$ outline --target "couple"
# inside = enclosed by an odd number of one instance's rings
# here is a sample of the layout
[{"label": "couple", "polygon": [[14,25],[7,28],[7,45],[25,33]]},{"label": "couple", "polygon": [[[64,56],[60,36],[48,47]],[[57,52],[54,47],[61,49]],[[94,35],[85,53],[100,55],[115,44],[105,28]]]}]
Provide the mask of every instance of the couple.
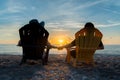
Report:
[{"label": "couple", "polygon": [[[40,23],[39,24],[38,20],[34,19],[30,21],[29,24],[26,25],[19,29],[20,38],[21,42],[21,45],[23,49],[23,57],[20,64],[24,63],[24,61],[25,63],[27,59],[33,59],[38,60],[36,59],[41,59],[43,64],[47,64],[48,61],[49,51],[51,48],[56,48],[60,50],[60,49],[64,48],[68,48],[74,46],[75,46],[75,40],[74,40],[69,44],[63,46],[57,47],[52,45],[48,42],[48,38],[49,34],[47,30],[44,27],[45,23],[43,21]],[[98,33],[100,33],[102,36],[102,34],[99,30],[94,27],[93,23],[89,22],[85,24],[85,27],[76,33],[75,36],[75,37],[79,36],[76,34],[81,33],[81,34],[82,35],[83,35],[82,33],[85,32],[94,30],[95,31]],[[102,45],[102,41],[99,46],[100,47],[104,48],[103,43]],[[75,55],[75,49],[72,53]]]}]

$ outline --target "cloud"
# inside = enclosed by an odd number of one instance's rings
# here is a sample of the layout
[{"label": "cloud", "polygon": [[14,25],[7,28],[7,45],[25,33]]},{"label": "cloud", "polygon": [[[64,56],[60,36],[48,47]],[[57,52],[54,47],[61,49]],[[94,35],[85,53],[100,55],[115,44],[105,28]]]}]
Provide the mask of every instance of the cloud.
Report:
[{"label": "cloud", "polygon": [[[77,22],[79,21],[80,22],[86,22],[88,19],[89,21],[94,19],[90,18],[91,17],[93,16],[97,14],[94,13],[95,14],[91,16],[91,14],[94,14],[92,13],[90,13],[94,10],[91,10],[91,12],[89,12],[90,10],[85,9],[91,7],[92,7],[98,4],[104,3],[105,2],[109,0],[101,0],[95,1],[97,0],[91,1],[83,1],[85,2],[81,1],[77,1],[77,0],[74,1],[70,0],[72,1],[68,1],[64,2],[66,1],[59,2],[59,4],[53,6],[57,6],[55,7],[52,6],[51,9],[52,9],[49,14],[51,14],[47,17],[49,17],[48,20],[51,21],[49,20],[56,21],[65,21],[70,20],[74,21],[75,23],[71,23],[73,24],[68,23],[64,23],[64,24],[66,27],[69,26],[69,28],[75,26],[73,27],[79,26],[75,24]],[[96,8],[94,11],[95,13],[96,12]],[[98,14],[97,16],[99,16]],[[88,17],[89,15],[90,17]]]},{"label": "cloud", "polygon": [[20,1],[12,0],[8,0],[8,2],[7,0],[5,4],[2,4],[6,7],[1,8],[0,13],[1,18],[0,19],[0,26],[2,24],[6,24],[4,25],[12,23],[17,22],[23,21],[24,17],[22,17],[24,12],[25,12],[26,8],[27,7],[23,6],[23,3],[22,5]]},{"label": "cloud", "polygon": [[81,5],[75,8],[75,10],[78,9],[76,10],[80,9],[84,9],[98,4],[102,3],[106,1],[109,1],[107,0],[96,0],[98,1],[93,1],[95,2],[91,1],[89,3],[89,1],[81,4]]},{"label": "cloud", "polygon": [[71,29],[75,28],[73,29],[78,28],[85,26],[83,24],[85,23],[80,23],[75,21],[71,21],[67,20],[69,21],[62,21],[58,22],[48,23],[47,26],[49,28],[56,29],[60,30],[58,29],[70,29],[73,28]]},{"label": "cloud", "polygon": [[0,25],[0,32],[2,32],[6,31],[5,33],[7,33],[7,31],[15,31],[19,31],[17,30],[21,27],[21,23],[19,22],[13,22],[15,23],[8,24],[4,25],[6,24]]},{"label": "cloud", "polygon": [[98,27],[109,27],[120,26],[120,22],[117,23],[113,22],[112,23],[106,24],[97,24]]},{"label": "cloud", "polygon": [[120,12],[119,11],[107,8],[101,8],[104,10],[110,12],[114,14],[120,15]]},{"label": "cloud", "polygon": [[4,14],[13,13],[18,13],[22,12],[27,9],[25,6],[24,7],[22,3],[19,2],[21,1],[10,0],[9,1],[8,0],[6,4],[4,4],[6,7],[4,9],[0,10],[0,15]]},{"label": "cloud", "polygon": [[23,4],[19,2],[21,1],[9,0],[7,4],[7,8],[8,12],[14,13],[18,12],[22,12],[27,9],[26,7],[22,5]]},{"label": "cloud", "polygon": [[63,29],[59,28],[60,29],[57,28],[53,28],[55,29],[51,29],[51,31],[55,31],[55,32],[59,31],[60,32],[64,32],[69,31],[67,29]]},{"label": "cloud", "polygon": [[15,42],[16,44],[19,39],[19,34],[18,30],[19,28],[17,23],[13,24],[11,24],[3,25],[2,28],[0,24],[0,35],[1,33],[0,40],[1,42],[0,43],[6,43],[4,44],[8,43],[11,43],[11,40],[14,44]]}]

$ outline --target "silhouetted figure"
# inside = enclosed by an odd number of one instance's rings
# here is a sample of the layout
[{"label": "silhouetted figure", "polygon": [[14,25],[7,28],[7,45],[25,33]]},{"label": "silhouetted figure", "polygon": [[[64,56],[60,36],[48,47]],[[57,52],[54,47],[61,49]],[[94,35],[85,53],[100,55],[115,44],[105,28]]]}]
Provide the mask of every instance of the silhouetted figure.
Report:
[{"label": "silhouetted figure", "polygon": [[41,39],[44,45],[47,45],[49,34],[49,32],[45,29],[44,25],[45,27],[45,22],[43,21],[40,22],[40,28],[41,26],[44,30],[44,34],[40,34],[42,37],[42,39]]},{"label": "silhouetted figure", "polygon": [[33,19],[28,22],[30,23],[23,26],[23,27],[19,29],[20,38],[21,42],[21,45],[23,49],[23,56],[22,60],[20,64],[25,63],[27,59],[32,59],[34,60],[41,59],[43,63],[43,58],[42,60],[44,50],[45,48],[45,44],[46,46],[47,41],[44,41],[48,38],[49,34],[44,28],[44,27],[41,26],[43,25],[40,25],[37,19]]},{"label": "silhouetted figure", "polygon": [[47,45],[48,45],[48,41],[49,33],[44,27],[45,26],[45,22],[43,21],[40,22],[41,27],[43,27],[44,28],[47,35],[43,34],[42,42],[45,43],[42,45],[45,45],[44,51],[43,62],[42,61],[43,65],[46,65],[48,61],[49,51],[49,49]]},{"label": "silhouetted figure", "polygon": [[[55,46],[51,45],[49,41],[48,42],[48,37],[50,36],[46,35],[43,35],[43,40],[42,38],[43,42],[44,44],[45,42],[44,46],[45,45],[43,58],[43,65],[47,65],[48,62],[49,52],[51,48],[58,48]],[[42,21],[41,20],[40,24],[44,29],[45,24],[45,23],[46,22]],[[49,34],[49,33],[46,29],[46,33]]]}]

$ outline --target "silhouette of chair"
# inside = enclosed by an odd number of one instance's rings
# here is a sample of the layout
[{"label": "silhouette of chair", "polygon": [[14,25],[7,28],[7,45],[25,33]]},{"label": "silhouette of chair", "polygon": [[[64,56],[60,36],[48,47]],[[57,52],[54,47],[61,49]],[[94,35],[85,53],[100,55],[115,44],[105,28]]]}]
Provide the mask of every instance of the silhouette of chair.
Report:
[{"label": "silhouette of chair", "polygon": [[34,39],[36,38],[32,37],[32,36],[29,29],[24,29],[26,30],[21,30],[19,31],[20,35],[21,45],[23,49],[23,55],[20,65],[26,62],[27,59],[34,60],[42,59],[40,60],[42,60],[43,53],[44,53],[45,46],[42,44],[42,40],[38,38]]},{"label": "silhouette of chair", "polygon": [[[90,64],[94,65],[94,54],[98,47],[101,41],[102,37],[102,35],[97,32],[93,31],[94,32],[90,32],[88,35],[86,32],[77,34],[80,36],[77,36],[75,40],[77,41],[75,41],[76,43],[76,47],[74,48],[75,50],[77,52],[74,53],[71,53],[71,51],[73,48],[67,48],[67,55],[66,59],[69,64],[71,60],[73,62],[73,66],[76,67],[80,61],[80,63]],[[72,55],[73,54],[74,54],[74,56]]]}]

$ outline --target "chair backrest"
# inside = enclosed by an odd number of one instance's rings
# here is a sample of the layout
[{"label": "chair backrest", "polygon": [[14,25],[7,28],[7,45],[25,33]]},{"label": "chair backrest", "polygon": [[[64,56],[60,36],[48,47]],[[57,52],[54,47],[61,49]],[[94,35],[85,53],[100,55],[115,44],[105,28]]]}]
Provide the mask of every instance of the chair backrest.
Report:
[{"label": "chair backrest", "polygon": [[[77,55],[81,55],[82,54],[78,54],[80,53],[84,54],[85,56],[85,54],[89,56],[89,54],[92,54],[92,56],[98,47],[100,43],[102,37],[103,36],[99,34],[94,31],[88,33],[87,32],[81,33],[83,34],[79,33],[81,34],[76,38],[76,50],[77,56],[76,54],[76,57],[80,57],[78,56]],[[82,56],[82,57],[83,57],[84,56]]]},{"label": "chair backrest", "polygon": [[87,36],[85,32],[84,35],[81,35],[76,38],[76,46],[80,48],[81,49],[96,49],[100,43],[102,36],[98,36],[97,34],[97,37],[95,32],[91,32],[93,33],[89,33]]}]

